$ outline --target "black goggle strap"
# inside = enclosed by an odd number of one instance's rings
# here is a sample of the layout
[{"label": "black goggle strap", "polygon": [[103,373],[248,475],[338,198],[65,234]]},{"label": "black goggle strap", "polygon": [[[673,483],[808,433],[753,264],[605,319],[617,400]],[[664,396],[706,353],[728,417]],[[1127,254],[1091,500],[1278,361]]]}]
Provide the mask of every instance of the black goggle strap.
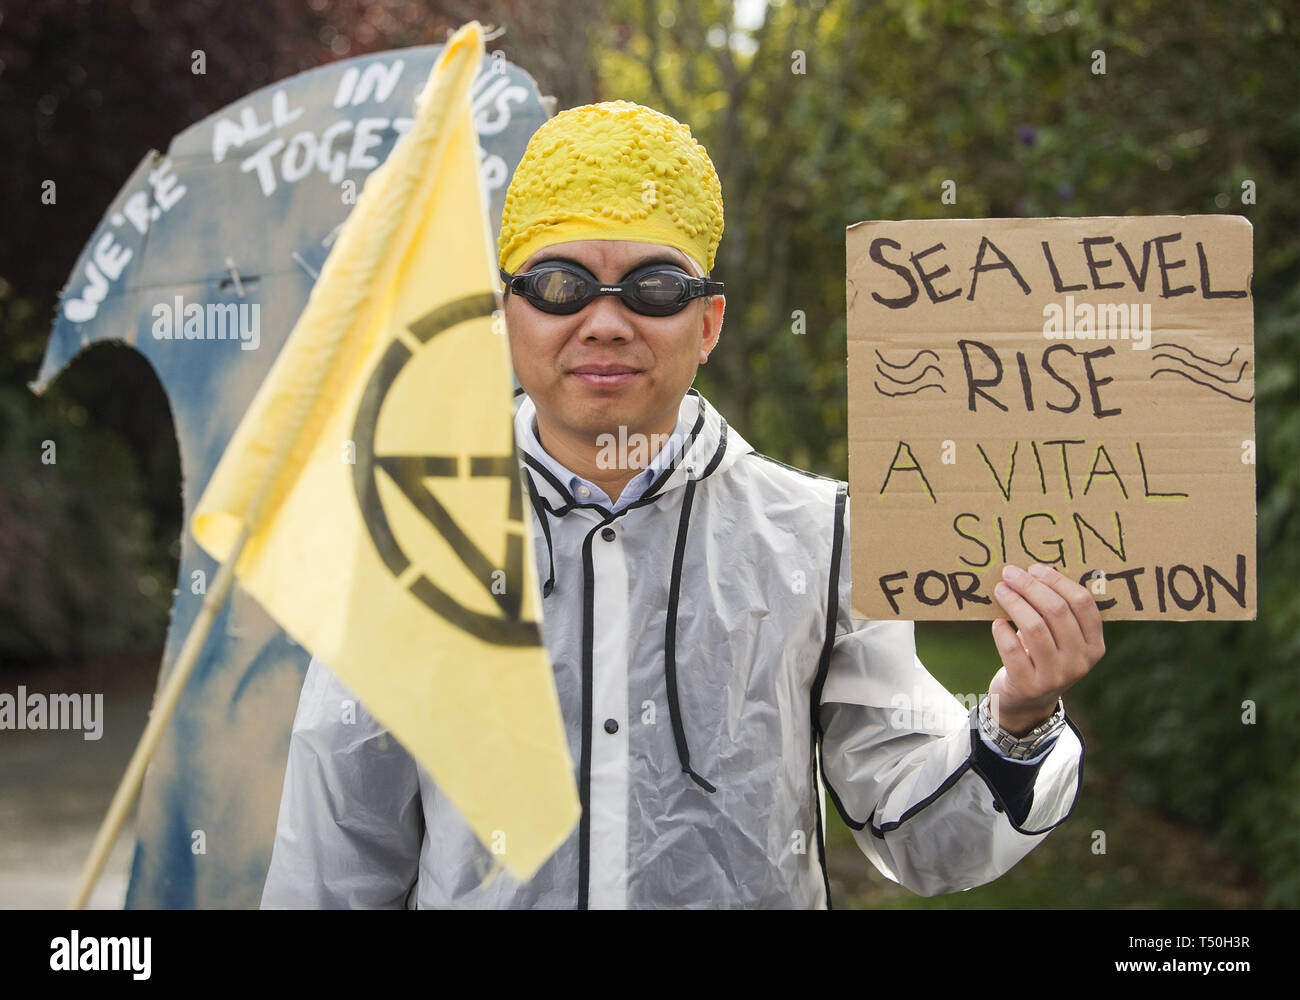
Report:
[{"label": "black goggle strap", "polygon": [[725,286],[723,282],[709,280],[692,277],[688,277],[688,286],[691,298],[699,297],[707,295],[723,294]]}]

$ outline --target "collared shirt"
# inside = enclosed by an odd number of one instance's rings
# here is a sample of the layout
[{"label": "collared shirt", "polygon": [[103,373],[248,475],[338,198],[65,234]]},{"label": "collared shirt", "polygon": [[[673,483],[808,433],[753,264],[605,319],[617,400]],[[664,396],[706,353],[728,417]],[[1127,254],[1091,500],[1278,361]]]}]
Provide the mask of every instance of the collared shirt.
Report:
[{"label": "collared shirt", "polygon": [[[674,430],[647,467],[632,478],[623,489],[617,501],[612,502],[607,494],[595,484],[577,475],[554,459],[540,444],[536,417],[527,426],[519,446],[542,464],[581,502],[598,503],[616,513],[643,496],[663,470],[670,465],[690,431],[684,417],[680,417]],[[633,449],[636,445],[611,434],[609,445],[617,451]]]}]

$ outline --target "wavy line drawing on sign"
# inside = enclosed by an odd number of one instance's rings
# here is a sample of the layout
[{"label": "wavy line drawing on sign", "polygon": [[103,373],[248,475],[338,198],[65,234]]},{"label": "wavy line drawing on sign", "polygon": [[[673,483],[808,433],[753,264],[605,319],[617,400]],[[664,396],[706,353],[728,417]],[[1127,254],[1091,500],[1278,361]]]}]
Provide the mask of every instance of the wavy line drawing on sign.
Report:
[{"label": "wavy line drawing on sign", "polygon": [[903,385],[912,385],[919,381],[932,369],[939,373],[939,378],[943,377],[942,371],[935,365],[927,365],[920,374],[910,379],[897,379],[887,373],[887,372],[877,364],[876,369],[883,377],[896,384]]},{"label": "wavy line drawing on sign", "polygon": [[[1184,365],[1196,372],[1225,385],[1234,385],[1240,383],[1249,362],[1243,360],[1235,378],[1230,379],[1216,374],[1189,361],[1180,355],[1158,353],[1153,355],[1153,361],[1157,358],[1166,358]],[[1210,389],[1238,402],[1251,403],[1254,399],[1254,392],[1248,397],[1239,396],[1210,382],[1204,382],[1180,368],[1163,367],[1153,371],[1149,378],[1154,378],[1157,374],[1166,373],[1173,374]],[[1219,368],[1225,368],[1230,365],[1238,352],[1239,348],[1235,348],[1226,360],[1219,362],[1199,355],[1182,345],[1166,342],[1154,345],[1158,348],[1178,348],[1205,364]]]},{"label": "wavy line drawing on sign", "polygon": [[[881,363],[875,366],[877,371],[888,381],[897,385],[913,385],[922,379],[932,370],[938,373],[938,378],[943,379],[944,373],[938,366],[939,356],[935,351],[928,349],[919,350],[909,361],[900,364],[887,361],[878,349],[874,352]],[[880,364],[899,372],[905,371],[913,366],[924,355],[931,355],[937,364],[926,364],[920,373],[909,379],[901,379],[889,374]],[[946,394],[946,390],[943,385],[936,382],[923,384],[914,389],[893,392],[881,387],[880,382],[873,382],[877,392],[888,397],[912,395],[929,388],[937,388]]]}]

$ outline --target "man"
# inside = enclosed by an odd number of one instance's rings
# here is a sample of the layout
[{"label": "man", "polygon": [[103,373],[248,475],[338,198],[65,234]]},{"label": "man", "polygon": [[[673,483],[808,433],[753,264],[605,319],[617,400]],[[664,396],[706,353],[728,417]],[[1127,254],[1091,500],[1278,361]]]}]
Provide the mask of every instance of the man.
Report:
[{"label": "man", "polygon": [[552,658],[583,809],[579,828],[527,884],[502,873],[424,771],[363,710],[353,725],[338,722],[348,692],[318,660],[311,663],[296,716],[264,906],[369,907],[822,907],[829,906],[817,769],[865,855],[885,874],[920,894],[957,891],[997,878],[1068,815],[1078,793],[1083,746],[1059,699],[1103,654],[1101,618],[1089,592],[1046,567],[1008,568],[996,596],[1015,621],[992,624],[998,668],[979,707],[969,712],[928,674],[915,654],[912,622],[855,621],[850,614],[848,502],[845,484],[804,473],[758,454],[690,384],[719,342],[725,305],[720,284],[706,281],[722,232],[721,189],[710,159],[685,126],[653,110],[619,101],[571,109],[545,124],[532,139],[509,187],[499,244],[510,349],[519,384],[515,429],[533,512],[546,644]]}]

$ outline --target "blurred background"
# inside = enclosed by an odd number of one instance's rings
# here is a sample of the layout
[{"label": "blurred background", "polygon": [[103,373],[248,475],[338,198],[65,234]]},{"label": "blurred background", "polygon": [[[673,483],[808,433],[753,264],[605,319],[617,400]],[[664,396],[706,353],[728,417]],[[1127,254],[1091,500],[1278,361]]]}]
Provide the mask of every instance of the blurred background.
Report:
[{"label": "blurred background", "polygon": [[[201,0],[36,0],[5,4],[0,22],[0,170],[7,219],[0,247],[0,690],[102,691],[111,725],[95,745],[73,732],[0,732],[0,906],[63,905],[149,711],[176,581],[181,513],[177,448],[168,402],[151,367],[127,346],[98,344],[81,355],[42,398],[30,393],[63,283],[105,209],[145,152],[256,88],[343,57],[442,40],[469,18],[505,29],[487,44],[529,72],[560,109],[618,97],[650,105],[686,123],[709,151],[721,178],[727,220],[714,275],[728,284],[725,339],[696,384],[756,448],[795,466],[846,479],[844,227],[862,219],[1231,213],[1254,224],[1259,621],[1240,623],[1108,623],[1106,659],[1067,699],[1087,742],[1083,796],[1073,816],[1011,873],[986,888],[929,900],[911,896],[873,871],[830,806],[828,837],[833,900],[836,907],[1295,907],[1300,901],[1300,280],[1300,9],[1270,2],[830,0],[474,2],[266,0],[254,7]],[[918,625],[920,657],[952,691],[983,691],[997,663],[985,625]],[[96,900],[120,906],[130,855],[118,850]],[[58,441],[58,465],[41,464],[43,441]],[[64,197],[42,204],[43,180],[55,179]],[[956,180],[957,204],[941,204],[941,182]],[[191,73],[193,50],[206,51],[207,74]],[[793,311],[806,313],[807,334],[792,335]],[[1105,74],[1092,73],[1097,49],[1105,53]]]}]

